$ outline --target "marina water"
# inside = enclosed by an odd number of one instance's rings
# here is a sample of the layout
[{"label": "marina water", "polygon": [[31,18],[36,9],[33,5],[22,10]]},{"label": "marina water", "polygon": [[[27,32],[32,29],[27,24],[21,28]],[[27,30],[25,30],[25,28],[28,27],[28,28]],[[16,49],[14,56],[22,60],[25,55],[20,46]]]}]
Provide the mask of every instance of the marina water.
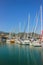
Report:
[{"label": "marina water", "polygon": [[25,45],[14,44],[10,45],[0,45],[0,65],[43,65],[43,48],[41,47],[36,47]]}]

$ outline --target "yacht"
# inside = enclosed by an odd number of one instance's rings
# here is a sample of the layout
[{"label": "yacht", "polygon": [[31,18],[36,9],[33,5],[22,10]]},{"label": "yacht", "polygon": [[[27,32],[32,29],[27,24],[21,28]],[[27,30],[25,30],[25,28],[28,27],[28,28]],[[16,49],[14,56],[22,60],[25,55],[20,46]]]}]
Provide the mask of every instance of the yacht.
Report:
[{"label": "yacht", "polygon": [[[32,42],[32,46],[39,47],[41,47],[43,44],[41,41],[37,40],[33,40]],[[40,19],[41,23],[41,32],[42,32],[42,5],[40,8],[40,13],[41,19],[40,17],[41,21]],[[36,23],[35,30],[34,30],[35,32],[38,24],[38,18],[37,16]],[[41,33],[41,34],[42,34],[42,33]]]},{"label": "yacht", "polygon": [[13,39],[7,39],[6,42],[7,44],[11,44],[15,43],[15,40]]},{"label": "yacht", "polygon": [[15,41],[12,37],[11,39],[11,33],[9,33],[8,39],[6,41],[7,44],[11,44],[16,42]]},{"label": "yacht", "polygon": [[[30,42],[30,40],[28,38],[28,32],[27,35],[27,39],[24,34],[23,37],[24,35],[23,39],[20,39],[20,44],[25,45],[31,45]],[[24,32],[25,34],[25,30],[26,28],[28,23],[28,28],[29,28],[29,23],[30,19],[30,15],[29,13],[29,17],[28,20],[29,18],[28,22],[25,27]],[[28,29],[28,30],[29,30],[29,29]]]},{"label": "yacht", "polygon": [[20,44],[23,45],[31,45],[31,44],[30,40],[26,39],[20,39]]},{"label": "yacht", "polygon": [[20,44],[21,43],[19,39],[16,38],[15,41],[15,43]]},{"label": "yacht", "polygon": [[32,42],[32,46],[37,47],[41,47],[42,46],[40,42],[38,41],[40,40],[36,40]]},{"label": "yacht", "polygon": [[9,44],[10,43],[10,39],[7,39],[6,42],[7,43]]}]

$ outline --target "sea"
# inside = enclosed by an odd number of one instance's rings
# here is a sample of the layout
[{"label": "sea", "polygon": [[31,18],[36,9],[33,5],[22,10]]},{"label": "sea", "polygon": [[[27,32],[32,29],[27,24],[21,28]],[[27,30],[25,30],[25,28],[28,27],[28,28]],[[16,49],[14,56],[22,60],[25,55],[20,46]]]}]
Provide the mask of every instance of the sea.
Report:
[{"label": "sea", "polygon": [[43,47],[35,47],[27,45],[25,45],[13,44],[9,45],[11,44],[3,44],[5,45],[0,45],[0,65],[43,65]]}]

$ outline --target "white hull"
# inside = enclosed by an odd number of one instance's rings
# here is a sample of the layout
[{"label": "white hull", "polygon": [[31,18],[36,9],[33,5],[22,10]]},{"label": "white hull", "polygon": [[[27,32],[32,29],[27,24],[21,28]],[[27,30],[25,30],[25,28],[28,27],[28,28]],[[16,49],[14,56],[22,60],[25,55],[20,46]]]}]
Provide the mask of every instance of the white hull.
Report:
[{"label": "white hull", "polygon": [[40,43],[37,41],[33,41],[32,46],[39,47],[43,46],[40,44],[42,43]]},{"label": "white hull", "polygon": [[6,42],[8,44],[10,44],[10,40],[7,39]]},{"label": "white hull", "polygon": [[20,40],[22,45],[30,45],[30,41],[28,40]]},{"label": "white hull", "polygon": [[20,40],[16,39],[15,38],[15,43],[20,44]]},{"label": "white hull", "polygon": [[15,40],[13,39],[7,39],[6,42],[8,44],[15,43]]}]

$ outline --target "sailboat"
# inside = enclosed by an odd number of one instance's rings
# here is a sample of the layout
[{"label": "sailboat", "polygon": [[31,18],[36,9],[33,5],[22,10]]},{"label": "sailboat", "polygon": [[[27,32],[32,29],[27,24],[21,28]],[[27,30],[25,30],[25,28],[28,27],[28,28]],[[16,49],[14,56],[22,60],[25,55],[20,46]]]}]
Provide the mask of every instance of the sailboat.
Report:
[{"label": "sailboat", "polygon": [[15,43],[20,44],[21,42],[20,43],[20,38],[18,37],[16,38],[15,39]]},{"label": "sailboat", "polygon": [[42,25],[43,27],[42,22],[42,4],[40,8],[41,16],[41,44],[43,48],[43,34]]},{"label": "sailboat", "polygon": [[19,23],[18,28],[18,33],[15,39],[15,43],[18,44],[22,43],[20,41],[20,36],[19,35],[21,26],[20,28],[20,24],[22,23]]},{"label": "sailboat", "polygon": [[[24,34],[24,39],[20,39],[21,44],[26,45],[30,45],[31,44],[29,39],[28,38],[28,34],[27,32],[27,37],[26,39]],[[30,17],[30,13],[29,15],[29,17],[28,26],[29,26]],[[25,30],[27,26],[28,25],[26,25]],[[30,27],[28,27],[28,28],[29,28]],[[25,31],[24,32],[25,34]]]},{"label": "sailboat", "polygon": [[[42,46],[41,41],[37,40],[34,40],[32,43],[33,46],[37,47],[41,47]],[[42,30],[42,6],[40,7],[41,15],[41,32]],[[37,21],[38,23],[38,20]],[[36,25],[37,27],[37,24]],[[36,28],[35,27],[35,29],[36,29]]]},{"label": "sailboat", "polygon": [[6,41],[7,44],[11,44],[16,42],[15,41],[12,37],[11,39],[11,33],[9,33],[8,39]]}]

